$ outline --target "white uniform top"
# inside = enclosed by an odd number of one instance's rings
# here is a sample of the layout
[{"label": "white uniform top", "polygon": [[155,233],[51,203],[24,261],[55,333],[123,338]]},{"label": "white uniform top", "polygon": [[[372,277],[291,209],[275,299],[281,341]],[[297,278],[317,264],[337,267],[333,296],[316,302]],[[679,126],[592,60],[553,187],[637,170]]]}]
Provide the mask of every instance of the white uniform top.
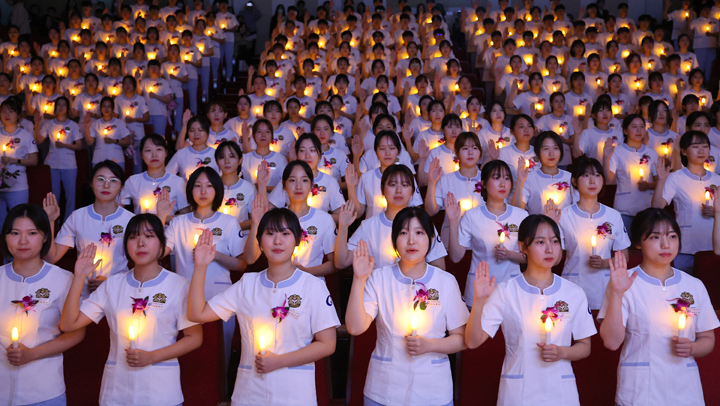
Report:
[{"label": "white uniform top", "polygon": [[[127,98],[124,93],[115,98],[115,113],[119,115],[120,119],[124,121],[126,117],[133,118],[142,118],[145,113],[149,111],[145,98],[137,94],[133,94],[133,98]],[[126,123],[127,129],[135,134],[133,138],[140,140],[145,136],[144,123],[138,122],[134,122],[132,123]]]},{"label": "white uniform top", "polygon": [[710,191],[711,200],[710,204],[714,204],[714,193],[712,189],[720,185],[720,176],[707,170],[704,177],[700,178],[690,172],[686,167],[678,171],[671,173],[665,183],[662,196],[668,204],[674,202],[676,217],[681,230],[682,254],[694,254],[699,251],[712,250],[712,238],[713,218],[706,218],[702,216],[701,205],[706,203],[705,192]]},{"label": "white uniform top", "polygon": [[75,151],[68,148],[57,148],[54,142],[59,141],[66,144],[73,144],[74,142],[83,138],[77,123],[71,120],[67,120],[63,123],[59,123],[56,119],[44,121],[40,130],[40,135],[45,138],[49,137],[52,141],[49,144],[49,151],[44,163],[54,169],[77,169]]},{"label": "white uniform top", "polygon": [[652,127],[647,129],[648,136],[649,140],[646,146],[655,151],[658,157],[664,157],[665,155],[664,149],[667,145],[668,149],[667,159],[672,158],[672,153],[675,142],[679,140],[678,134],[668,129],[664,133],[660,134],[654,131]]},{"label": "white uniform top", "polygon": [[179,78],[183,78],[188,76],[187,66],[185,63],[177,62],[179,63],[174,63],[167,61],[162,64],[161,69],[162,73],[165,78],[169,83],[172,90],[179,98],[183,98],[182,87],[182,83],[175,79],[171,79],[169,75],[171,74]]},{"label": "white uniform top", "polygon": [[286,157],[288,157],[289,153],[290,144],[297,139],[296,133],[295,133],[286,127],[279,126],[277,130],[273,130],[273,139],[270,146],[271,151],[277,152]]},{"label": "white uniform top", "polygon": [[187,181],[192,173],[198,168],[202,166],[207,166],[213,168],[216,172],[220,173],[219,168],[215,160],[214,155],[215,151],[212,147],[208,146],[202,151],[197,151],[190,145],[178,151],[171,159],[166,167],[166,171],[172,174],[178,174]]},{"label": "white uniform top", "polygon": [[112,97],[116,97],[122,93],[123,80],[123,76],[119,75],[120,76],[114,77],[109,76],[105,77],[99,76],[99,89],[106,91],[108,95]]},{"label": "white uniform top", "polygon": [[331,215],[325,212],[310,207],[308,214],[298,218],[302,229],[302,237],[296,254],[294,255],[295,261],[304,267],[312,267],[320,265],[324,262],[325,255],[334,252],[334,247],[337,234],[337,227]]},{"label": "white uniform top", "polygon": [[[308,196],[309,206],[324,212],[331,212],[342,206],[345,202],[344,197],[337,181],[332,176],[319,172],[317,177],[315,177],[311,192]],[[289,203],[289,199],[287,194],[282,187],[276,187],[268,194],[268,200],[276,207],[281,208],[288,207]]]},{"label": "white uniform top", "polygon": [[[59,328],[60,317],[72,279],[72,274],[52,264],[45,263],[38,273],[26,279],[14,272],[12,263],[0,266],[0,299],[4,305],[0,308],[0,371],[0,402],[4,405],[24,405],[33,404],[56,398],[65,393],[65,385],[63,373],[63,354],[36,360],[19,367],[10,365],[6,353],[6,348],[11,345],[12,327],[18,327],[19,342],[28,347],[33,348],[55,339],[62,334]],[[36,303],[27,312],[23,312],[22,305],[10,303],[15,300],[19,301],[26,297]]]},{"label": "white uniform top", "polygon": [[589,258],[592,253],[591,239],[594,234],[596,238],[596,253],[603,259],[610,259],[614,250],[616,252],[630,247],[630,240],[622,220],[620,213],[616,210],[601,204],[598,212],[591,215],[581,210],[576,203],[563,209],[559,225],[561,230],[563,242],[563,247],[566,251],[566,258],[562,273],[562,277],[582,287],[587,296],[590,309],[599,310],[610,275],[609,268],[597,269],[589,266]]},{"label": "white uniform top", "polygon": [[[620,406],[634,405],[641,406],[674,404],[705,405],[697,364],[692,356],[686,358],[674,356],[671,351],[671,339],[678,334],[678,315],[673,308],[680,298],[690,302],[684,336],[694,341],[696,333],[714,330],[720,325],[705,287],[701,281],[679,270],[673,268],[674,275],[663,283],[657,279],[648,275],[639,266],[628,270],[629,275],[637,271],[639,276],[623,296],[622,303],[623,324],[626,330],[618,371],[618,386],[615,401]],[[597,319],[603,319],[607,311],[608,301],[604,300]]]},{"label": "white uniform top", "polygon": [[117,144],[109,144],[105,143],[104,138],[109,138],[119,140],[129,135],[130,132],[123,119],[113,118],[109,121],[106,121],[102,118],[92,121],[90,129],[91,136],[95,138],[93,158],[92,164],[94,165],[104,160],[114,160],[118,163],[124,163],[125,159],[123,152],[123,147]]},{"label": "white uniform top", "polygon": [[253,117],[260,115],[261,117],[263,114],[264,104],[268,101],[275,100],[275,98],[267,95],[268,94],[263,94],[259,97],[254,94],[256,93],[251,93],[247,95],[251,99],[251,104],[250,115]]},{"label": "white uniform top", "polygon": [[654,100],[662,100],[668,107],[670,111],[674,111],[675,107],[673,100],[673,96],[672,96],[668,93],[663,91],[659,94],[655,94],[649,91],[644,95],[651,97]]},{"label": "white uniform top", "polygon": [[[32,134],[19,126],[14,133],[9,134],[5,132],[4,127],[0,126],[0,144],[6,146],[6,151],[3,151],[3,156],[7,156],[14,161],[27,158],[29,154],[38,152],[35,140]],[[29,188],[27,179],[26,166],[20,165],[13,163],[5,166],[2,172],[2,177],[0,185],[0,192],[10,192],[27,190]]]},{"label": "white uniform top", "polygon": [[519,251],[517,240],[517,234],[520,223],[529,215],[526,211],[510,205],[506,205],[506,211],[498,217],[488,211],[485,204],[465,212],[460,221],[458,239],[460,245],[472,251],[472,261],[465,289],[464,299],[468,307],[472,305],[474,297],[474,290],[473,283],[476,267],[482,260],[490,264],[490,277],[495,277],[498,283],[520,274],[520,268],[518,264],[508,260],[498,261],[494,255],[495,246],[499,244],[500,233],[505,232],[506,237],[504,245],[507,249],[513,251]]},{"label": "white uniform top", "polygon": [[284,170],[287,165],[287,161],[285,157],[278,152],[271,151],[268,156],[262,157],[254,151],[243,155],[242,174],[244,179],[250,181],[255,185],[257,184],[257,171],[261,161],[267,161],[270,172],[270,176],[267,185],[273,187],[282,184],[282,175]]},{"label": "white uniform top", "polygon": [[[373,270],[365,285],[363,302],[366,313],[376,320],[377,340],[369,364],[364,395],[374,401],[387,406],[416,405],[444,405],[453,403],[453,383],[448,355],[434,352],[412,357],[407,351],[406,336],[411,333],[410,321],[413,314],[416,318],[418,335],[428,339],[445,339],[446,332],[464,326],[470,316],[462,299],[457,281],[454,276],[429,264],[422,278],[414,280],[402,274],[398,265],[389,265]],[[416,294],[427,293],[428,299],[421,301],[416,299]]]},{"label": "white uniform top", "polygon": [[[97,246],[96,259],[102,259],[101,263],[95,271],[96,275],[107,277],[127,269],[128,262],[123,250],[123,240],[128,221],[135,215],[119,206],[114,214],[104,217],[95,212],[93,204],[76,210],[70,215],[63,225],[56,238],[56,243],[69,247],[75,247],[79,254],[88,244],[93,243]],[[86,279],[81,297],[86,298],[89,293]]]},{"label": "white uniform top", "polygon": [[167,56],[167,52],[166,47],[163,43],[159,42],[155,44],[151,44],[148,42],[144,44],[146,53],[148,60],[156,59],[159,61]]},{"label": "white uniform top", "polygon": [[72,79],[70,76],[60,81],[59,86],[59,92],[64,93],[66,91],[70,92],[71,96],[75,96],[81,94],[84,89],[84,83],[85,77],[81,76],[77,79]]},{"label": "white uniform top", "polygon": [[[261,334],[267,341],[267,350],[277,354],[284,354],[296,351],[310,344],[316,333],[341,325],[325,282],[308,273],[296,269],[291,277],[275,284],[268,279],[266,270],[258,273],[245,273],[239,281],[220,294],[209,300],[209,305],[216,314],[226,321],[236,313],[242,341],[242,350],[232,400],[232,406],[265,405],[269,406],[296,405],[316,405],[314,363],[279,369],[264,375],[258,374],[255,368],[255,356],[260,352],[259,341]],[[282,319],[272,317],[272,308],[283,307],[288,314]],[[274,382],[283,382],[275,386]]]},{"label": "white uniform top", "polygon": [[[357,189],[357,198],[359,202],[366,205],[366,219],[384,212],[386,205],[383,203],[385,199],[382,193],[382,184],[381,186],[382,174],[379,167],[362,174],[358,182]],[[415,191],[408,204],[409,207],[421,206],[423,203],[422,196],[420,195],[419,188],[415,180]]]},{"label": "white uniform top", "polygon": [[[375,266],[382,267],[395,264],[398,259],[392,243],[392,221],[386,218],[385,212],[380,213],[365,219],[351,237],[348,242],[348,250],[356,250],[357,244],[360,240],[366,241],[370,254],[375,259]],[[447,252],[444,247],[440,236],[435,229],[436,238],[432,242],[426,257],[426,261],[430,262],[447,256]]]},{"label": "white uniform top", "polygon": [[169,81],[163,78],[155,79],[147,78],[140,81],[139,86],[143,94],[151,116],[168,116],[167,104],[160,101],[149,96],[152,87],[152,93],[158,96],[163,97],[174,93],[170,85]]},{"label": "white uniform top", "polygon": [[[252,109],[248,120],[243,120],[238,116],[232,118],[224,123],[224,127],[230,130],[239,135],[242,133],[242,125],[247,122],[249,130],[252,132],[253,125],[257,120],[252,113]],[[250,137],[250,150],[256,150],[256,144],[252,137]],[[243,143],[241,137],[238,143],[242,149]]]},{"label": "white uniform top", "polygon": [[623,135],[620,129],[611,127],[606,131],[601,131],[596,127],[583,130],[580,134],[578,141],[580,151],[590,158],[595,158],[601,163],[603,162],[604,156],[603,152],[606,139],[608,138],[612,138],[616,145],[623,142]]},{"label": "white uniform top", "polygon": [[566,104],[566,113],[572,116],[576,116],[576,107],[584,107],[585,116],[589,116],[592,110],[593,98],[591,94],[590,94],[584,89],[583,93],[579,95],[575,94],[572,90],[565,94]]},{"label": "white uniform top", "polygon": [[[448,192],[452,192],[454,196],[461,204],[461,209],[466,210],[463,206],[472,208],[486,204],[481,195],[482,186],[481,185],[481,171],[479,170],[474,178],[467,178],[463,176],[457,171],[443,175],[437,183],[435,187],[435,193],[434,198],[439,208],[445,210],[445,201]],[[447,248],[447,244],[449,240],[449,225],[447,216],[445,214],[441,230],[441,237]]]},{"label": "white uniform top", "polygon": [[190,48],[183,45],[179,45],[180,51],[180,61],[183,61],[187,70],[189,79],[198,79],[198,71],[196,67],[190,64],[190,62],[195,63],[201,60],[202,56],[200,50],[196,46],[191,44]]},{"label": "white uniform top", "polygon": [[580,287],[554,274],[553,284],[542,291],[536,287],[529,285],[522,274],[498,285],[484,306],[481,323],[484,331],[491,337],[495,336],[497,330],[501,325],[505,337],[506,355],[503,365],[497,405],[505,406],[528,405],[580,405],[571,361],[544,362],[537,344],[545,340],[543,312],[553,308],[557,318],[551,331],[550,343],[562,346],[571,346],[573,340],[581,340],[597,333],[585,295]]},{"label": "white uniform top", "polygon": [[[363,173],[379,168],[381,164],[374,149],[364,152],[361,158],[359,166],[360,172]],[[395,161],[396,164],[403,164],[409,168],[414,174],[415,170],[413,164],[412,159],[409,154],[404,148],[401,143],[401,148],[400,152]]]},{"label": "white uniform top", "polygon": [[[432,128],[428,128],[428,129],[416,135],[413,145],[413,149],[415,153],[418,153],[421,139],[427,143],[428,148],[433,149],[441,144],[440,139],[444,140],[444,134],[442,130],[436,131],[432,130]],[[374,144],[370,144],[368,149],[368,145],[364,145],[366,150],[373,149]]]},{"label": "white uniform top", "polygon": [[614,149],[615,150],[608,164],[607,170],[615,173],[618,187],[615,196],[613,207],[621,213],[630,216],[634,216],[640,211],[651,206],[651,202],[654,190],[639,191],[638,184],[640,178],[638,169],[643,169],[643,181],[652,182],[656,172],[657,153],[643,144],[640,149],[636,150],[623,143]]},{"label": "white uniform top", "polygon": [[[680,100],[684,99],[688,95],[694,95],[698,97],[699,101],[699,106],[702,108],[706,107],[710,107],[713,102],[712,95],[709,91],[705,89],[701,89],[701,90],[697,92],[690,88],[683,91],[680,96]],[[705,100],[703,103],[703,99]]]},{"label": "white uniform top", "polygon": [[499,87],[504,90],[506,94],[510,94],[513,81],[517,80],[518,91],[523,91],[528,90],[528,85],[529,81],[528,76],[522,73],[516,76],[510,73],[505,73],[501,78],[499,83]]},{"label": "white uniform top", "polygon": [[[119,195],[117,201],[122,205],[134,204],[134,214],[149,213],[156,214],[156,209],[157,199],[163,190],[168,190],[170,197],[170,201],[176,202],[172,209],[171,214],[173,214],[179,210],[189,206],[186,197],[186,183],[184,179],[176,175],[166,171],[165,175],[159,178],[155,179],[149,176],[147,172],[130,176],[126,181],[122,191]],[[145,200],[149,203],[146,211],[144,204]]]},{"label": "white uniform top", "polygon": [[548,76],[543,76],[543,83],[542,87],[545,92],[550,95],[555,92],[563,92],[567,88],[567,84],[565,78],[559,75],[554,77]]},{"label": "white uniform top", "polygon": [[338,148],[330,147],[330,149],[323,152],[318,165],[318,169],[322,172],[331,176],[338,180],[342,177],[344,177],[348,165],[351,165],[350,160],[344,152]]},{"label": "white uniform top", "polygon": [[570,205],[577,199],[575,195],[576,193],[571,183],[571,173],[560,169],[557,175],[548,175],[539,170],[534,171],[529,173],[527,179],[524,184],[521,197],[526,206],[526,211],[530,214],[543,214],[545,205],[548,199],[553,199],[559,210]]},{"label": "white uniform top", "polygon": [[[100,404],[107,405],[131,404],[140,405],[160,405],[173,406],[183,402],[183,396],[180,381],[180,367],[177,358],[167,360],[140,368],[130,367],[127,363],[125,350],[131,346],[128,336],[129,327],[134,326],[136,333],[137,349],[151,351],[162,349],[175,343],[179,331],[197,324],[187,320],[187,299],[189,281],[163,268],[158,276],[148,281],[140,282],[135,279],[133,272],[128,270],[110,277],[80,305],[80,311],[96,323],[106,316],[110,331],[110,351],[104,368],[100,399]],[[139,299],[148,301],[146,309],[133,314],[134,302]]]},{"label": "white uniform top", "polygon": [[208,141],[207,141],[211,148],[216,149],[223,142],[228,141],[232,141],[239,144],[240,136],[236,133],[224,127],[220,132],[213,131],[211,127],[208,136]]},{"label": "white uniform top", "polygon": [[221,207],[221,211],[228,214],[236,218],[240,222],[248,220],[252,201],[254,200],[257,192],[253,184],[247,180],[239,179],[235,185],[229,186],[224,186],[224,194],[223,203]]},{"label": "white uniform top", "polygon": [[440,162],[440,166],[443,174],[448,174],[456,171],[456,165],[459,165],[459,160],[456,156],[454,149],[449,148],[443,143],[430,150],[429,154],[425,162],[423,170],[425,173],[429,173],[431,163],[434,158],[438,158]]},{"label": "white uniform top", "polygon": [[[215,25],[223,29],[232,29],[238,26],[238,22],[236,18],[232,13],[226,12],[218,12],[216,15],[216,20]],[[230,32],[226,37],[226,42],[234,42],[234,33]]]},{"label": "white uniform top", "polygon": [[523,152],[516,147],[515,143],[500,149],[499,157],[498,159],[505,162],[509,166],[513,180],[513,189],[510,194],[506,199],[507,203],[511,201],[517,184],[517,174],[518,158],[521,157],[529,162],[529,173],[539,170],[541,164],[531,145],[527,152]]},{"label": "white uniform top", "polygon": [[[217,212],[207,219],[201,220],[196,218],[194,212],[177,216],[172,219],[166,230],[167,246],[174,252],[176,259],[176,273],[190,281],[194,270],[193,251],[195,247],[194,237],[201,234],[204,229],[210,229],[213,235],[213,242],[216,246],[217,252],[233,257],[236,257],[244,252],[245,238],[236,219],[232,216]],[[205,289],[206,298],[212,297],[226,289],[232,284],[229,270],[214,260],[208,267]]]},{"label": "white uniform top", "polygon": [[139,73],[141,77],[148,72],[147,68],[148,60],[137,61],[134,59],[128,59],[125,64],[124,69],[124,73],[131,76],[135,77],[136,73]]},{"label": "white uniform top", "polygon": [[690,29],[694,32],[693,43],[693,49],[696,50],[706,48],[717,48],[717,42],[716,37],[708,36],[707,33],[718,33],[718,20],[712,17],[706,18],[701,15],[699,15],[690,22]]},{"label": "white uniform top", "polygon": [[[513,102],[514,108],[521,110],[522,114],[525,114],[531,117],[537,112],[542,112],[544,113],[550,111],[550,95],[542,89],[538,95],[536,95],[529,91],[521,93],[514,98]],[[539,110],[535,109],[539,103],[542,108]]]}]

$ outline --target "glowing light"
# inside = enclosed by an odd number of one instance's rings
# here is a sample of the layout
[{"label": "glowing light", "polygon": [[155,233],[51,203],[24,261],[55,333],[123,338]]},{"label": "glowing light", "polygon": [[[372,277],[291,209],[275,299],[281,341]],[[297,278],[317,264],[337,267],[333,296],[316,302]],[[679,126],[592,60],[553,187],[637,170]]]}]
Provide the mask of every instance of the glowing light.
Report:
[{"label": "glowing light", "polygon": [[[464,211],[470,210],[472,207],[472,202],[469,200],[461,200],[460,205],[461,205],[461,209]],[[504,233],[503,234],[504,236]]]},{"label": "glowing light", "polygon": [[228,214],[228,210],[225,206],[225,208],[223,208],[223,212],[224,214]]},{"label": "glowing light", "polygon": [[308,196],[307,199],[307,205],[310,206],[312,205],[313,201],[312,196]]},{"label": "glowing light", "polygon": [[530,164],[529,165],[529,160],[527,159],[525,159],[525,168],[529,168]]},{"label": "glowing light", "polygon": [[580,116],[585,115],[585,106],[583,106],[579,105],[574,107],[575,114],[576,116]]},{"label": "glowing light", "polygon": [[638,172],[639,173],[639,177],[641,182],[643,181],[644,171],[641,167]]},{"label": "glowing light", "polygon": [[705,197],[706,205],[708,205],[711,199],[711,196],[709,191],[705,191]]},{"label": "glowing light", "polygon": [[148,212],[150,203],[149,200],[145,199],[143,201],[143,205],[145,209],[146,213]]},{"label": "glowing light", "polygon": [[592,236],[591,237],[591,243],[592,251],[592,255],[597,255],[596,252],[596,243],[597,245],[596,236],[594,235]]},{"label": "glowing light", "polygon": [[411,326],[412,336],[417,336],[417,322],[416,313],[415,315],[414,311],[411,317]]},{"label": "glowing light", "polygon": [[596,82],[598,86],[601,86],[602,84],[602,78],[598,77],[597,79],[596,77]]},{"label": "glowing light", "polygon": [[137,337],[135,329],[135,327],[131,325],[130,327],[129,325],[128,335],[130,342],[131,349],[136,349],[136,341]]},{"label": "glowing light", "polygon": [[59,133],[56,134],[56,139],[59,141],[61,137],[61,134]]},{"label": "glowing light", "polygon": [[529,13],[526,17],[526,21],[530,22],[531,20],[532,22],[532,17]]},{"label": "glowing light", "polygon": [[526,56],[525,54],[524,60],[527,65],[532,65],[533,63],[533,56],[531,54],[527,54]]},{"label": "glowing light", "polygon": [[622,55],[622,58],[626,58],[630,55],[630,51],[628,50],[624,50],[621,55]]},{"label": "glowing light", "polygon": [[664,154],[667,158],[668,152],[669,154],[669,150],[668,146],[664,146],[663,152],[664,150]]},{"label": "glowing light", "polygon": [[499,237],[499,241],[501,245],[505,243],[506,236],[505,232],[501,232]]},{"label": "glowing light", "polygon": [[130,110],[126,110],[125,112],[126,116],[129,116],[130,114]]},{"label": "glowing light", "polygon": [[19,336],[19,332],[17,327],[13,327],[12,330],[11,334],[12,346],[14,348],[18,348]]},{"label": "glowing light", "polygon": [[612,114],[615,115],[620,114],[621,110],[621,107],[617,105],[613,105],[612,108]]},{"label": "glowing light", "polygon": [[387,208],[387,201],[385,197],[382,197],[382,206],[384,209]]},{"label": "glowing light", "polygon": [[543,110],[543,106],[542,103],[535,103],[535,109],[539,112]]},{"label": "glowing light", "polygon": [[194,242],[195,246],[197,246],[199,239],[200,235],[199,234],[195,234],[197,235],[194,235]]},{"label": "glowing light", "polygon": [[259,337],[259,343],[260,353],[261,355],[265,355],[265,350],[267,347],[267,340],[265,336],[261,334]]}]

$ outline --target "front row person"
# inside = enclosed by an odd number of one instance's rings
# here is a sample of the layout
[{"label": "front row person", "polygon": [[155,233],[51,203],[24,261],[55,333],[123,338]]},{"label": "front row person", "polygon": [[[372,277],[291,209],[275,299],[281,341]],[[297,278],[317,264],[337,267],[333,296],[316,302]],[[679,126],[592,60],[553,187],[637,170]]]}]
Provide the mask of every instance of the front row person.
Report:
[{"label": "front row person", "polygon": [[195,268],[192,277],[188,299],[188,316],[191,321],[206,323],[220,319],[227,320],[236,314],[242,339],[242,349],[232,398],[233,404],[288,404],[307,405],[316,403],[315,382],[315,362],[334,353],[336,344],[336,329],[340,324],[332,299],[324,282],[320,279],[296,268],[292,260],[294,249],[300,245],[302,238],[302,229],[296,215],[288,209],[273,209],[264,214],[257,225],[253,224],[258,245],[267,258],[268,268],[260,273],[245,273],[240,280],[223,292],[206,301],[205,280],[208,267],[215,257],[213,235],[209,229],[204,230],[194,251]]},{"label": "front row person", "polygon": [[[87,278],[98,269],[101,261],[94,262],[97,249],[94,243],[90,243],[79,255],[75,265],[75,270],[60,321],[60,328],[66,332],[73,332],[83,328],[92,322],[98,323],[103,317],[107,317],[110,333],[110,351],[105,365],[99,404],[161,405],[174,406],[183,403],[178,357],[200,347],[202,343],[202,327],[186,318],[189,281],[177,274],[163,268],[157,261],[163,256],[166,243],[162,222],[154,214],[141,214],[134,217],[128,222],[123,239],[123,248],[127,259],[136,265],[133,269],[111,275],[86,299],[81,301],[81,295]],[[176,341],[177,334],[183,331],[183,338]]]}]

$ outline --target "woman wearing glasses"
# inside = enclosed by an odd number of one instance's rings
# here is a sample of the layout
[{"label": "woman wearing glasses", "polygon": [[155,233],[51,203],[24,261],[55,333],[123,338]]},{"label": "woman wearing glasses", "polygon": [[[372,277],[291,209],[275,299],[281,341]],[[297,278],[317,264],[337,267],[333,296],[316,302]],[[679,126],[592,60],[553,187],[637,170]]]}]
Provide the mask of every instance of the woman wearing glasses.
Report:
[{"label": "woman wearing glasses", "polygon": [[[49,251],[44,259],[53,264],[60,260],[70,248],[75,248],[80,252],[92,242],[97,246],[96,260],[103,259],[97,269],[87,280],[82,293],[84,299],[111,275],[127,269],[127,260],[123,252],[123,238],[126,227],[133,214],[117,204],[116,199],[124,184],[123,170],[116,162],[106,160],[94,165],[91,176],[91,187],[95,196],[95,203],[74,211],[63,225],[57,236],[53,240]],[[60,213],[56,197],[50,192],[43,202],[43,206],[48,215],[54,236],[55,221]]]}]

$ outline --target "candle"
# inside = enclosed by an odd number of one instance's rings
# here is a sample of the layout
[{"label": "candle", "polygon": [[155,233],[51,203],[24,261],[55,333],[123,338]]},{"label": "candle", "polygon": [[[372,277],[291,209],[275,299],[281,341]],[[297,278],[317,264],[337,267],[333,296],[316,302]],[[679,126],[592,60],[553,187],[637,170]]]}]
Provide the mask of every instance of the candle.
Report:
[{"label": "candle", "polygon": [[227,208],[223,208],[223,212],[224,214],[228,214],[228,209]]},{"label": "candle", "polygon": [[455,92],[456,91],[459,91],[460,90],[459,85],[457,82],[454,87]]},{"label": "candle", "polygon": [[[549,75],[549,71],[547,70],[543,70],[542,74],[543,76],[547,76]],[[554,88],[555,90],[555,87]]]},{"label": "candle", "polygon": [[61,134],[59,133],[56,134],[56,139],[59,141],[61,137]]},{"label": "candle", "polygon": [[684,338],[684,335],[686,323],[686,319],[687,317],[685,313],[681,313],[678,320],[678,332],[677,337],[680,338]]},{"label": "candle", "polygon": [[652,66],[654,62],[653,60],[650,60],[647,65],[648,70],[651,70],[652,68]]},{"label": "candle", "polygon": [[6,151],[7,147],[8,146],[4,145],[2,147],[3,152],[3,156],[7,155],[6,154]]},{"label": "candle", "polygon": [[550,197],[554,204],[557,204],[559,201],[557,193],[553,193]]},{"label": "candle", "polygon": [[642,168],[640,168],[639,171],[639,182],[643,182],[643,180],[644,172]]},{"label": "candle", "polygon": [[305,89],[304,90],[304,96],[309,96],[309,92],[310,93],[308,88],[307,88]]},{"label": "candle", "polygon": [[460,202],[461,208],[464,212],[465,211],[472,209],[472,201],[467,199],[465,200],[461,200]]},{"label": "candle", "polygon": [[295,246],[293,252],[292,257],[292,261],[294,262],[296,258],[296,256],[299,250],[299,246]]},{"label": "candle", "polygon": [[594,234],[591,238],[592,254],[593,256],[597,255],[596,250],[596,244],[597,244],[596,240],[596,236]]},{"label": "candle", "polygon": [[143,205],[145,210],[145,213],[148,213],[150,203],[148,199],[144,199],[143,201]]},{"label": "candle", "polygon": [[498,149],[504,148],[503,147],[503,143],[502,141],[498,141]]},{"label": "candle", "polygon": [[12,343],[12,348],[17,349],[19,344],[19,332],[17,327],[13,327],[12,330],[12,337],[11,335]]},{"label": "candle", "polygon": [[617,105],[613,105],[612,107],[612,111],[613,115],[615,115],[620,114],[621,110],[621,107]]},{"label": "candle", "polygon": [[711,27],[709,25],[707,26],[706,27],[706,32],[710,32]]},{"label": "candle", "polygon": [[225,29],[226,28],[226,24],[224,23],[222,23],[221,26],[222,29]]},{"label": "candle", "polygon": [[553,85],[553,92],[557,92],[557,86],[555,85]]},{"label": "candle", "polygon": [[506,236],[505,232],[501,232],[499,238],[500,245],[504,246],[504,241],[505,243]]},{"label": "candle", "polygon": [[47,114],[48,108],[49,106],[46,104],[44,106],[44,110]]},{"label": "candle", "polygon": [[687,11],[686,10],[685,15],[686,18],[689,17],[689,12]]},{"label": "candle", "polygon": [[529,160],[527,159],[525,159],[525,168],[529,168],[530,164],[529,165]]},{"label": "candle", "polygon": [[535,109],[539,112],[543,110],[543,105],[540,103],[535,103]]},{"label": "candle", "polygon": [[70,92],[73,97],[75,94],[75,89],[71,89]]},{"label": "candle", "polygon": [[621,55],[622,55],[622,58],[627,58],[629,56],[630,52],[629,50],[624,50]]},{"label": "candle", "polygon": [[382,197],[382,206],[384,209],[387,208],[387,201],[385,197]]},{"label": "candle", "polygon": [[128,108],[125,112],[126,116],[129,116],[130,115],[130,111]]},{"label": "candle", "polygon": [[413,312],[411,319],[411,332],[412,336],[417,336],[417,323],[416,314]]},{"label": "candle", "polygon": [[190,57],[189,54],[186,54],[184,58],[186,61],[189,61]]},{"label": "candle", "polygon": [[310,206],[312,205],[313,201],[312,197],[310,194],[307,199],[307,205]]},{"label": "candle", "polygon": [[195,246],[197,246],[199,238],[199,234],[195,234],[197,235],[194,235],[194,242]]},{"label": "candle", "polygon": [[544,324],[545,334],[545,345],[550,344],[551,340],[551,331],[553,327],[553,323],[551,317],[547,316]]},{"label": "candle", "polygon": [[52,57],[57,57],[57,55],[58,55],[56,51],[52,51],[51,54]]},{"label": "candle", "polygon": [[265,349],[267,346],[267,341],[264,335],[262,333],[259,337],[259,341],[260,355],[265,355],[266,352]]},{"label": "candle", "polygon": [[211,36],[212,34],[210,30],[207,30],[206,33],[207,36]]},{"label": "candle", "polygon": [[520,47],[524,47],[525,46],[525,42],[522,40],[518,40],[517,44],[519,48]]},{"label": "candle", "polygon": [[154,92],[154,87],[152,84],[149,89],[149,92]]},{"label": "candle", "polygon": [[597,79],[596,77],[596,82],[599,87],[602,83],[602,78],[598,77]]},{"label": "candle", "polygon": [[668,156],[669,150],[667,145],[665,146],[664,147],[664,155],[666,159]]},{"label": "candle", "polygon": [[104,135],[107,135],[108,134],[108,130],[106,129],[104,129]]},{"label": "candle", "polygon": [[702,96],[700,100],[702,106],[704,106],[706,103],[706,97],[704,96]]},{"label": "candle", "polygon": [[128,335],[130,342],[130,349],[134,350],[137,346],[137,337],[135,329],[135,327],[131,325],[130,327],[129,325]]},{"label": "candle", "polygon": [[711,196],[709,191],[705,191],[705,202],[706,206],[710,204]]},{"label": "candle", "polygon": [[641,81],[639,80],[637,80],[635,81],[636,89],[639,90],[641,85]]},{"label": "candle", "polygon": [[526,21],[530,22],[531,20],[532,22],[532,16],[529,14],[527,14],[526,17]]},{"label": "candle", "polygon": [[260,114],[260,108],[258,107],[255,108],[255,113],[258,114]]},{"label": "candle", "polygon": [[32,90],[34,93],[37,89],[37,86],[38,85],[34,84],[32,86]]}]

